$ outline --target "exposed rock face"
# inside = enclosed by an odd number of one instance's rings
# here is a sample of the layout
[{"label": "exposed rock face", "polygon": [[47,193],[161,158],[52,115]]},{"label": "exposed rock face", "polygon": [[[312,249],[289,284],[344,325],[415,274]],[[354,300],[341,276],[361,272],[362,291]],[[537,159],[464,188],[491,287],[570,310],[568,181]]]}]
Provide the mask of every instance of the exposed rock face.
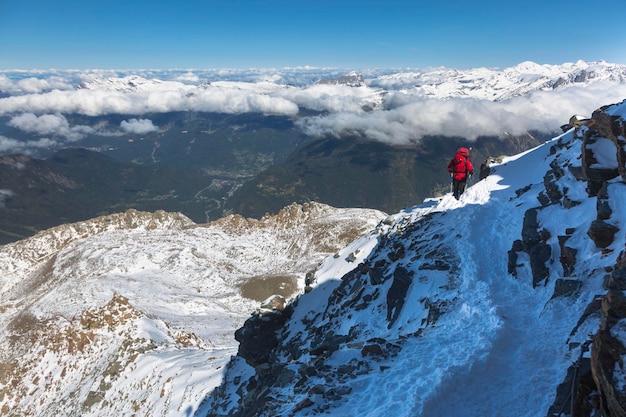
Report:
[{"label": "exposed rock face", "polygon": [[[626,182],[626,151],[624,147],[626,144],[626,127],[623,120],[605,113],[602,108],[595,111],[592,115],[592,119],[587,125],[588,130],[583,134],[582,155],[582,164],[584,173],[590,181],[600,181],[612,179],[618,175]],[[594,144],[602,140],[611,140],[615,146],[616,158],[615,168],[594,168],[594,164],[598,162],[591,149]]]},{"label": "exposed rock face", "polygon": [[[626,347],[615,336],[611,331],[623,324],[626,317],[626,253],[622,253],[621,258],[616,268],[609,276],[607,284],[607,293],[602,301],[602,310],[605,315],[599,330],[593,340],[591,363],[593,378],[600,394],[600,411],[603,416],[626,417],[626,390],[623,379],[625,365],[622,361],[622,357],[626,354]],[[622,370],[616,375],[616,369]]]},{"label": "exposed rock face", "polygon": [[[238,333],[236,338],[243,343],[238,355],[255,368],[255,375],[246,381],[240,381],[238,392],[240,400],[237,410],[223,411],[228,405],[215,401],[210,415],[246,416],[263,415],[285,415],[280,411],[281,401],[272,390],[287,387],[300,401],[289,410],[293,414],[304,409],[317,413],[330,412],[328,405],[341,400],[353,390],[345,383],[380,367],[377,362],[395,357],[403,350],[403,339],[418,338],[423,328],[433,327],[444,312],[458,284],[454,276],[458,271],[459,258],[452,250],[441,243],[441,236],[447,232],[442,225],[422,219],[418,222],[396,226],[395,232],[379,235],[379,245],[370,257],[344,276],[329,298],[326,310],[316,312],[315,317],[302,319],[306,341],[299,337],[287,338],[278,327],[285,319],[292,320],[289,312],[269,318],[254,315]],[[418,329],[396,340],[368,336],[357,321],[344,335],[336,333],[341,317],[349,316],[351,311],[372,310],[372,319],[388,330],[398,320],[410,290],[421,282],[426,286],[441,285],[441,299],[434,296],[422,300],[423,319],[411,325]],[[356,352],[356,357],[339,366],[333,365],[331,358],[335,352],[347,349]],[[416,270],[424,270],[441,277],[440,280],[417,276]],[[352,253],[346,258],[346,262],[355,262],[356,256]],[[296,300],[293,306],[295,312],[300,300]]]},{"label": "exposed rock face", "polygon": [[282,326],[289,315],[289,312],[274,310],[265,314],[255,314],[245,322],[244,326],[235,332],[235,338],[239,343],[238,355],[242,357],[253,367],[268,363],[270,354],[274,348],[278,345],[278,339],[275,332]]},{"label": "exposed rock face", "polygon": [[552,252],[551,248],[546,242],[549,237],[549,233],[541,228],[537,218],[540,208],[534,208],[526,211],[524,218],[522,230],[522,239],[514,242],[512,248],[509,252],[509,273],[515,275],[515,271],[517,259],[517,253],[522,251],[527,253],[530,258],[530,262],[533,278],[533,285],[536,286],[548,277],[549,271],[546,262],[551,259]]},{"label": "exposed rock face", "polygon": [[[626,385],[623,379],[625,366],[622,359],[626,353],[626,348],[614,333],[617,326],[622,326],[626,317],[626,253],[622,253],[616,266],[608,276],[606,296],[588,306],[586,316],[602,313],[603,319],[600,328],[590,344],[591,359],[583,356],[588,347],[582,349],[580,358],[570,369],[562,385],[558,388],[556,401],[547,415],[552,416],[569,409],[573,416],[593,416],[599,413],[605,417],[626,416]],[[624,121],[606,114],[600,109],[589,119],[570,121],[570,127],[577,127],[574,136],[581,140],[581,166],[567,166],[568,171],[576,179],[587,182],[587,194],[596,198],[596,219],[588,224],[586,234],[603,253],[610,253],[616,234],[622,232],[612,219],[611,193],[624,193],[624,184],[609,182],[617,177],[626,180],[625,157],[626,134]],[[519,267],[518,254],[524,251],[528,256],[535,287],[551,274],[548,262],[552,259],[551,248],[546,243],[550,236],[542,229],[540,219],[541,211],[552,205],[559,204],[568,209],[576,206],[578,202],[568,196],[567,189],[561,189],[557,182],[564,174],[563,169],[551,163],[552,170],[547,172],[544,178],[544,190],[537,195],[541,206],[527,211],[524,218],[520,240],[515,241],[508,253],[508,272],[515,276]],[[556,279],[553,298],[567,296],[579,291],[583,281],[576,279],[577,250],[567,244],[577,229],[567,229],[565,235],[557,235],[559,252],[558,259],[562,267],[563,276],[572,278]],[[615,160],[612,162],[606,158],[607,149],[615,147]],[[573,144],[558,143],[553,151],[566,146]],[[527,189],[519,190],[518,195],[525,193]]]}]

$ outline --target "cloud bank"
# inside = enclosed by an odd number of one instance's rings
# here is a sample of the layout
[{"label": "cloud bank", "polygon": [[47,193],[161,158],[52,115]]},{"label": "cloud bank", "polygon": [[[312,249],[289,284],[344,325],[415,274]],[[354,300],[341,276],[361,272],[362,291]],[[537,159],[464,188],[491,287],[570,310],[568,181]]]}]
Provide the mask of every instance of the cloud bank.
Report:
[{"label": "cloud bank", "polygon": [[127,121],[126,120],[121,122],[120,125],[121,128],[124,132],[136,134],[144,134],[152,132],[159,129],[153,124],[151,120],[147,119],[138,119],[134,118]]},{"label": "cloud bank", "polygon": [[342,111],[320,116],[304,118],[297,122],[301,129],[309,135],[319,136],[330,135],[355,134],[399,145],[417,142],[425,136],[433,135],[456,136],[474,140],[480,136],[500,136],[504,134],[521,135],[529,131],[558,132],[561,125],[566,124],[570,117],[575,114],[591,115],[594,110],[603,105],[619,102],[626,98],[626,84],[618,85],[602,83],[589,87],[572,87],[566,90],[555,92],[538,91],[525,96],[498,102],[478,99],[456,98],[445,100],[429,98],[419,98],[404,104],[378,111],[366,112],[356,112]]},{"label": "cloud bank", "polygon": [[48,138],[44,138],[32,141],[20,141],[0,135],[0,153],[7,155],[8,154],[17,154],[19,153],[29,155],[33,149],[42,148],[47,148],[57,146],[59,143]]},{"label": "cloud bank", "polygon": [[[76,141],[88,134],[147,134],[158,129],[147,116],[152,113],[187,111],[226,113],[232,114],[259,113],[291,117],[304,133],[314,136],[336,136],[357,135],[394,144],[411,144],[428,135],[458,136],[472,140],[483,135],[523,134],[528,131],[555,132],[574,114],[589,115],[600,106],[622,101],[626,96],[626,67],[604,63],[580,63],[552,66],[527,63],[504,70],[479,69],[464,71],[437,69],[419,72],[413,71],[373,70],[361,71],[364,82],[359,86],[347,86],[332,81],[346,73],[335,69],[298,68],[255,70],[203,70],[139,71],[132,74],[114,71],[18,73],[0,73],[0,116],[9,117],[9,126],[41,137],[42,142],[32,141],[29,146],[41,146],[47,141],[61,140]],[[117,132],[102,132],[93,126],[71,126],[64,114],[95,116],[114,114],[132,116],[120,123]],[[4,148],[8,149],[13,140],[3,137]]]},{"label": "cloud bank", "polygon": [[84,138],[87,134],[96,133],[96,130],[91,127],[82,125],[71,126],[67,119],[62,114],[46,114],[39,116],[32,113],[23,113],[14,117],[8,122],[9,126],[14,127],[26,132],[41,135],[60,136],[70,141],[76,141]]}]

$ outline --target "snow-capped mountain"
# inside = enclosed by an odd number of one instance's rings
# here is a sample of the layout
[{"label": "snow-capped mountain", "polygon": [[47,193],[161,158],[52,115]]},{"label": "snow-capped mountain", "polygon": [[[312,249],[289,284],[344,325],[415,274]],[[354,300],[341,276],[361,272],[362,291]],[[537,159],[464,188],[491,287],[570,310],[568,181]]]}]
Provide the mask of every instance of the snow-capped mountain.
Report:
[{"label": "snow-capped mountain", "polygon": [[626,173],[624,163],[626,101],[595,112],[588,122],[528,152],[505,159],[491,167],[491,175],[473,184],[458,201],[449,194],[390,216],[370,232],[325,261],[311,277],[312,289],[286,308],[253,315],[235,335],[240,343],[237,357],[229,363],[222,386],[207,397],[197,414],[201,416],[523,416],[623,416],[626,411],[626,248]]},{"label": "snow-capped mountain", "polygon": [[461,98],[472,98],[493,101],[501,101],[530,94],[534,91],[546,91],[562,89],[576,85],[586,85],[599,82],[626,83],[626,66],[602,62],[579,62],[560,65],[542,65],[531,62],[525,62],[509,68],[501,69],[476,68],[467,70],[447,69],[436,69],[420,72],[406,72],[382,76],[368,81],[369,86],[402,91],[410,95],[440,99]]},{"label": "snow-capped mountain", "polygon": [[111,416],[115,415],[168,416],[190,415],[207,393],[220,384],[222,369],[238,349],[233,333],[270,295],[277,294],[288,300],[305,289],[305,275],[323,260],[375,226],[387,214],[367,209],[336,209],[320,204],[286,206],[278,215],[254,221],[233,215],[205,225],[197,225],[181,214],[160,212],[150,213],[130,211],[54,228],[18,242],[0,247],[0,327],[2,334],[0,341],[0,409],[5,416]]},{"label": "snow-capped mountain", "polygon": [[[25,133],[30,138],[27,143],[0,135],[0,142],[6,150],[50,146],[50,137],[54,136],[61,146],[65,137],[73,143],[88,135],[106,137],[111,134],[97,118],[109,115],[122,115],[159,131],[159,114],[171,112],[188,112],[234,114],[248,113],[285,117],[299,130],[309,137],[357,135],[368,139],[403,145],[413,145],[429,135],[462,137],[472,140],[484,136],[522,135],[533,131],[556,134],[561,124],[573,114],[588,114],[603,104],[620,101],[626,90],[626,66],[601,62],[578,61],[559,65],[541,65],[528,61],[509,68],[435,69],[372,69],[339,73],[336,69],[318,69],[200,70],[57,72],[52,73],[0,72],[0,119],[6,117],[7,131],[14,135]],[[78,126],[69,115],[86,115]]]},{"label": "snow-capped mountain", "polygon": [[[493,101],[501,101],[530,94],[534,91],[547,91],[561,89],[575,85],[586,85],[599,82],[626,83],[626,66],[602,62],[577,61],[560,65],[539,64],[532,62],[524,62],[512,67],[503,69],[487,68],[459,69],[437,68],[418,71],[398,71],[390,74],[373,72],[365,77],[361,72],[353,71],[335,78],[323,78],[311,85],[326,85],[344,86],[375,90],[370,94],[359,94],[362,98],[370,101],[361,104],[366,105],[379,104],[385,95],[395,91],[411,96],[440,99],[461,98],[470,98]],[[198,87],[205,90],[209,84],[209,79],[197,84],[187,82],[163,80],[156,78],[147,79],[138,75],[127,75],[122,77],[95,78],[90,81],[83,81],[78,85],[78,89],[115,91],[120,92],[163,92],[186,91],[191,93]],[[235,80],[210,80],[211,84],[227,88],[241,89],[262,94],[280,95],[292,99],[297,99],[297,95],[293,94],[294,86],[268,81],[250,83]],[[305,103],[295,100],[296,104],[302,105]],[[312,86],[304,85],[304,89]]]}]

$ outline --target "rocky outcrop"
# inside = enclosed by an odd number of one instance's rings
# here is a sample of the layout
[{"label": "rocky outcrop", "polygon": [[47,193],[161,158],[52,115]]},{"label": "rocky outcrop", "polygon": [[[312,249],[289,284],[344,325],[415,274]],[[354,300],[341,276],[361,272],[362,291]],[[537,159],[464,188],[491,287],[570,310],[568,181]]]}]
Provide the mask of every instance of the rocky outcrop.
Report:
[{"label": "rocky outcrop", "polygon": [[[604,112],[604,107],[593,112],[592,117],[581,129],[579,133],[582,139],[582,168],[583,174],[589,183],[588,191],[591,196],[595,195],[601,187],[603,182],[614,178],[620,176],[622,181],[626,181],[626,126],[623,121],[618,117],[610,115]],[[608,165],[599,161],[597,149],[602,146],[604,141],[611,141],[615,150],[615,163]]]},{"label": "rocky outcrop", "polygon": [[528,254],[533,278],[533,286],[537,286],[549,276],[549,269],[546,263],[550,260],[552,253],[552,249],[546,242],[550,236],[549,232],[541,227],[537,218],[540,208],[533,208],[526,211],[523,222],[522,231],[522,239],[514,241],[511,250],[508,251],[508,272],[514,276],[517,274],[516,268],[520,266],[517,262],[519,252],[524,252]]},{"label": "rocky outcrop", "polygon": [[282,327],[285,321],[289,316],[291,309],[285,311],[275,310],[265,313],[257,313],[253,315],[246,321],[242,327],[235,332],[235,338],[239,343],[238,356],[243,357],[250,366],[255,367],[269,362],[271,352],[278,344],[278,339],[275,331]]},{"label": "rocky outcrop", "polygon": [[[602,309],[604,316],[599,330],[593,340],[591,360],[592,375],[600,395],[600,411],[604,417],[626,417],[626,387],[624,379],[626,374],[626,368],[622,358],[626,355],[626,348],[614,332],[623,332],[624,322],[626,318],[626,254],[622,253],[616,268],[609,276],[607,282],[607,292],[602,301]],[[621,326],[621,330],[617,330]]]},{"label": "rocky outcrop", "polygon": [[[254,375],[246,380],[239,380],[237,385],[238,407],[219,414],[228,408],[228,401],[221,403],[220,397],[214,400],[210,415],[246,416],[263,415],[298,415],[301,410],[316,414],[328,413],[333,403],[339,402],[353,391],[348,382],[358,377],[385,368],[381,363],[400,354],[406,341],[419,337],[424,329],[435,326],[451,301],[445,297],[453,297],[459,259],[454,250],[441,243],[446,230],[443,225],[425,216],[415,223],[395,224],[394,231],[378,235],[378,245],[370,255],[344,276],[329,295],[324,311],[314,311],[300,320],[298,334],[286,336],[286,329],[295,318],[288,312],[266,316],[258,314],[250,318],[236,336],[240,343],[238,355],[254,368]],[[417,285],[432,286],[432,273],[441,276],[441,299],[432,294],[419,301],[423,311],[423,318],[410,323],[400,323],[410,289]],[[372,311],[371,323],[351,322],[351,316],[362,310]],[[333,360],[339,351],[354,357],[337,366]],[[392,327],[391,334],[397,333],[401,327],[402,337],[379,337]],[[357,255],[346,257],[334,257],[348,263],[357,262]],[[297,310],[302,299],[297,299],[287,307]],[[370,325],[380,329],[376,337],[372,337]],[[283,404],[290,401],[295,401],[286,412]],[[315,273],[311,271],[309,280],[312,284]],[[303,297],[313,296],[316,288]],[[429,276],[421,276],[419,271],[425,271]]]}]

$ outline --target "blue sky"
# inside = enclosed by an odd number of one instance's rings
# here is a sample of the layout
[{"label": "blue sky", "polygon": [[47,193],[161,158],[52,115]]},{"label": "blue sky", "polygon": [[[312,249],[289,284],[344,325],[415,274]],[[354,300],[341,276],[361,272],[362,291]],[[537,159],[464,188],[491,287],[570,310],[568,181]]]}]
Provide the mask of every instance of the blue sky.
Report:
[{"label": "blue sky", "polygon": [[601,8],[586,1],[455,1],[387,0],[383,1],[275,0],[140,1],[62,0],[57,2],[46,0],[19,1],[0,0],[0,69],[59,69],[232,68],[333,67],[350,69],[379,68],[423,68],[437,66],[453,68],[494,67],[504,68],[528,60],[543,64],[557,64],[579,60],[608,62],[626,64],[626,26],[621,19],[625,8],[621,0],[604,0]]}]

